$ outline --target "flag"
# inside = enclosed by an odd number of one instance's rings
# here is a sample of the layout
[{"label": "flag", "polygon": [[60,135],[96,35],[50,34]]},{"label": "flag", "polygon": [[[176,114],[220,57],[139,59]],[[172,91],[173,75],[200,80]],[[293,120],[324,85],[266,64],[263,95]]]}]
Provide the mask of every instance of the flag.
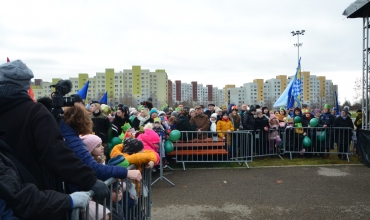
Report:
[{"label": "flag", "polygon": [[338,104],[338,100],[337,91],[335,91],[335,99],[336,111],[337,109],[336,114],[339,115],[341,114],[339,108]]},{"label": "flag", "polygon": [[289,83],[288,85],[284,91],[278,99],[273,106],[274,107],[279,107],[283,106],[287,108],[297,107],[301,107],[301,96],[302,91],[301,86],[302,82],[301,81],[301,69],[300,60],[302,59],[299,59],[298,65],[295,76],[293,78]]},{"label": "flag", "polygon": [[10,62],[10,60],[7,56],[7,62]]},{"label": "flag", "polygon": [[107,104],[108,101],[107,96],[107,91],[100,100],[100,104]]},{"label": "flag", "polygon": [[31,98],[35,103],[36,101],[34,95],[34,93],[31,85],[30,88],[28,91],[28,93]]},{"label": "flag", "polygon": [[81,97],[84,101],[86,99],[89,83],[89,81],[87,81],[80,91],[77,93],[80,97],[81,95]]}]

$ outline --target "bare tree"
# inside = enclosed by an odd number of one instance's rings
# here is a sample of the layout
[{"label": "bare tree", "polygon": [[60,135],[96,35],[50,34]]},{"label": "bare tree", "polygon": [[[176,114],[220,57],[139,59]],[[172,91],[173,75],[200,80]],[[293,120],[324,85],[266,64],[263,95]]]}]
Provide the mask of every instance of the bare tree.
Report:
[{"label": "bare tree", "polygon": [[264,106],[265,106],[269,109],[273,109],[273,104],[275,103],[275,99],[273,97],[269,97],[265,99],[264,102]]},{"label": "bare tree", "polygon": [[120,103],[121,103],[128,106],[136,107],[137,105],[136,100],[131,93],[124,93],[124,96],[119,98]]}]

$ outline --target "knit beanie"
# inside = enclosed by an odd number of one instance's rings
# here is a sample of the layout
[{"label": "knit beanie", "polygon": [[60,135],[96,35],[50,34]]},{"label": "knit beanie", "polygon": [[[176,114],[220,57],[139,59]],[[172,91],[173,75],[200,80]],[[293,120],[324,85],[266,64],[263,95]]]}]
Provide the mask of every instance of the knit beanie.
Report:
[{"label": "knit beanie", "polygon": [[211,113],[211,117],[213,117],[217,119],[217,115],[218,117],[217,113],[213,113],[212,115]]},{"label": "knit beanie", "polygon": [[90,154],[91,154],[92,151],[102,143],[102,142],[101,138],[95,135],[89,134],[87,135],[85,135],[80,138],[83,140],[83,141],[86,147]]},{"label": "knit beanie", "polygon": [[128,154],[132,154],[140,152],[144,147],[143,143],[140,140],[132,138],[128,138],[124,140],[124,147],[123,152],[127,153]]},{"label": "knit beanie", "polygon": [[149,113],[150,115],[150,116],[154,113],[156,113],[158,116],[158,111],[157,110],[153,108],[154,109],[151,109]]},{"label": "knit beanie", "polygon": [[324,107],[324,108],[329,109],[331,109],[331,106],[329,104],[325,104]]},{"label": "knit beanie", "polygon": [[31,70],[20,60],[16,60],[14,61],[5,63],[1,65],[0,66],[0,81],[10,81],[20,85],[26,90],[28,91],[30,88],[31,80],[34,76],[32,70]]}]

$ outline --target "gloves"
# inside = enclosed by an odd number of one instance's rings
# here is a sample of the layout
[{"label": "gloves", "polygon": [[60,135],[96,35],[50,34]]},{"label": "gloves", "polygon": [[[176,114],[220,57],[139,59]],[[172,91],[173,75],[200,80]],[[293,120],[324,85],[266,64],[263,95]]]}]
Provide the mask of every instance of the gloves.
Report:
[{"label": "gloves", "polygon": [[72,201],[72,208],[82,208],[86,207],[90,200],[90,197],[88,193],[86,192],[76,192],[71,194],[70,193],[70,197]]},{"label": "gloves", "polygon": [[91,190],[94,191],[95,195],[94,198],[97,198],[98,200],[102,200],[107,197],[108,197],[109,193],[110,193],[108,188],[105,184],[105,183],[100,180],[97,180],[95,184],[94,185]]},{"label": "gloves", "polygon": [[135,188],[135,184],[131,182],[129,182],[129,185],[128,192],[131,198],[132,196],[135,201],[135,204],[139,203],[138,202],[138,198],[137,193]]}]

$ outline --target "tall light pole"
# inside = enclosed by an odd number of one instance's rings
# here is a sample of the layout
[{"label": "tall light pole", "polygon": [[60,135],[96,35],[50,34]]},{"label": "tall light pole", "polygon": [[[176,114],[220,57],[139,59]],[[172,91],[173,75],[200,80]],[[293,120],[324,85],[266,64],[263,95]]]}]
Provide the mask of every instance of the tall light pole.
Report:
[{"label": "tall light pole", "polygon": [[298,40],[296,44],[293,45],[297,47],[298,47],[298,61],[300,57],[299,56],[299,47],[303,45],[303,43],[299,43],[299,35],[304,35],[305,31],[306,30],[300,30],[302,31],[296,30],[298,31],[293,31],[291,32],[293,36],[297,35],[297,40]]}]

